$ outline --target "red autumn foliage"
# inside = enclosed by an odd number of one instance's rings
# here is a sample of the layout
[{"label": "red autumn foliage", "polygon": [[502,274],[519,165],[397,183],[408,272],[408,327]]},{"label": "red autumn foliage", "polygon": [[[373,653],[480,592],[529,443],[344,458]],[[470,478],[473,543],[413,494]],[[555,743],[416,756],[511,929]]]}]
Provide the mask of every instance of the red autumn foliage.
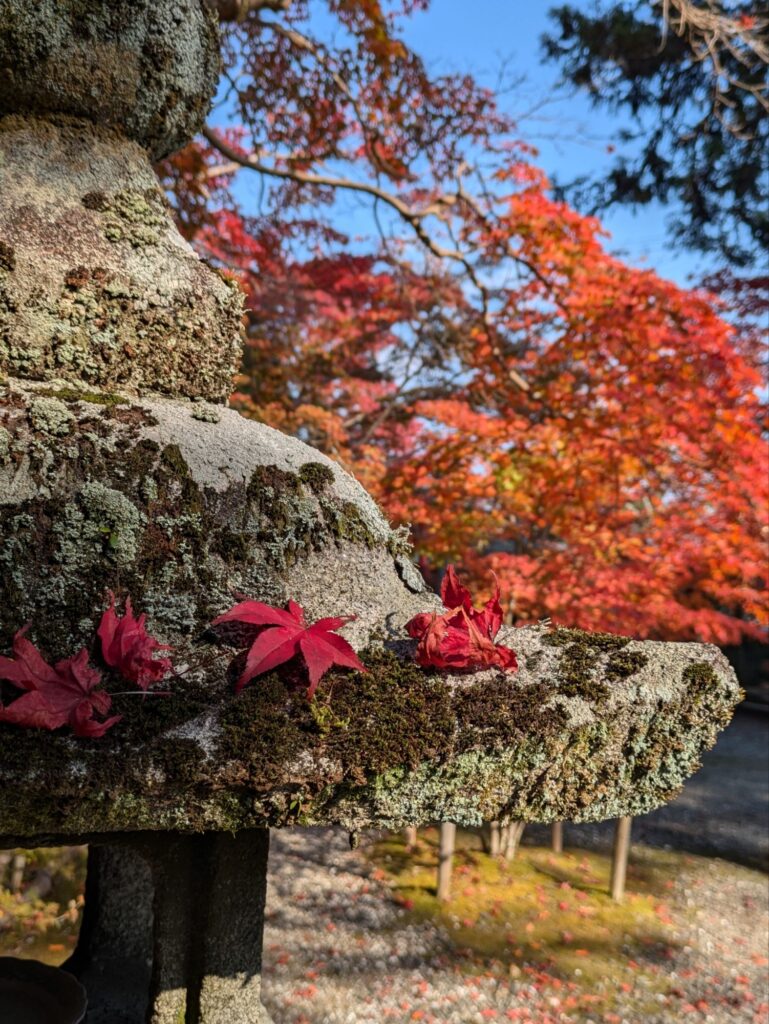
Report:
[{"label": "red autumn foliage", "polygon": [[323,618],[310,625],[306,623],[302,606],[289,600],[287,610],[278,609],[257,601],[245,600],[214,620],[213,627],[228,622],[240,622],[259,628],[259,632],[250,647],[244,669],[236,685],[236,692],[240,691],[250,680],[298,657],[303,660],[309,675],[308,699],[311,699],[323,674],[335,665],[365,671],[365,667],[347,641],[335,632],[355,616]]},{"label": "red autumn foliage", "polygon": [[0,721],[25,727],[53,730],[69,725],[77,737],[99,738],[120,719],[119,715],[99,721],[94,717],[106,715],[111,705],[111,698],[106,691],[97,689],[101,681],[101,674],[88,665],[88,652],[84,648],[74,656],[60,661],[53,666],[46,662],[37,647],[24,637],[27,626],[16,633],[13,643],[14,658],[0,657],[0,677],[26,692],[5,707],[0,706]]},{"label": "red autumn foliage", "polygon": [[114,594],[110,593],[110,605],[103,614],[97,633],[101,643],[102,656],[106,664],[117,671],[121,676],[145,691],[171,671],[173,667],[168,657],[154,658],[155,652],[172,649],[167,645],[159,643],[156,638],[148,634],[145,627],[146,615],[134,616],[130,596],[125,603],[125,614],[121,617],[116,614]]},{"label": "red autumn foliage", "polygon": [[470,671],[496,666],[510,673],[518,667],[515,651],[494,642],[502,623],[502,610],[499,599],[500,593],[498,584],[492,597],[481,610],[474,608],[469,590],[458,580],[453,565],[449,565],[441,585],[441,599],[449,611],[441,615],[422,613],[410,620],[406,627],[410,636],[419,640],[415,659],[421,666],[453,671]]},{"label": "red autumn foliage", "polygon": [[[459,560],[477,586],[495,570],[505,594],[514,594],[516,622],[551,616],[561,624],[660,638],[737,643],[746,636],[761,636],[767,621],[767,450],[761,434],[760,372],[755,341],[712,294],[682,287],[612,256],[599,223],[558,201],[493,94],[464,74],[435,79],[403,38],[402,17],[423,4],[345,0],[316,23],[311,2],[225,26],[225,59],[235,82],[218,114],[231,120],[162,168],[185,233],[207,257],[236,275],[247,295],[247,352],[233,403],[246,414],[307,440],[350,467],[396,522],[411,523],[419,555],[429,574]],[[346,180],[360,201],[377,198],[368,238],[346,239],[335,198],[344,194]]]}]

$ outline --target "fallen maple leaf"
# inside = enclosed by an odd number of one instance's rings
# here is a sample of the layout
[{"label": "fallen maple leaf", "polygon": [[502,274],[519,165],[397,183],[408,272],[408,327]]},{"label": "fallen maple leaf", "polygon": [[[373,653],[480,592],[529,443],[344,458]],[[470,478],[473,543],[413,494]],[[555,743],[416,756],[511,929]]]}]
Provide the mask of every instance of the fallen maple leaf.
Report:
[{"label": "fallen maple leaf", "polygon": [[69,725],[77,737],[100,737],[123,716],[117,715],[100,722],[93,715],[106,715],[111,705],[111,698],[105,691],[95,689],[101,683],[101,674],[88,665],[88,652],[84,648],[74,656],[60,661],[52,666],[45,660],[38,649],[24,635],[28,626],[15,633],[13,641],[13,658],[0,657],[0,677],[26,692],[7,706],[0,706],[0,721],[21,726],[51,730]]},{"label": "fallen maple leaf", "polygon": [[262,628],[249,649],[245,667],[236,684],[237,693],[252,679],[269,671],[297,656],[301,656],[307,668],[310,682],[306,695],[311,699],[323,674],[335,665],[366,671],[364,666],[346,640],[336,634],[336,630],[353,620],[354,616],[323,618],[308,626],[305,620],[303,608],[292,600],[285,611],[256,601],[247,600],[241,602],[213,621],[212,626],[235,621]]},{"label": "fallen maple leaf", "polygon": [[502,623],[503,616],[499,599],[500,593],[498,583],[492,597],[481,610],[474,608],[470,591],[460,583],[453,566],[449,565],[441,585],[441,600],[449,611],[441,615],[434,613],[421,613],[410,620],[406,626],[409,635],[419,640],[416,655],[417,662],[424,667],[432,667],[445,670],[464,671],[496,666],[506,671],[513,671],[518,667],[515,651],[494,642]]},{"label": "fallen maple leaf", "polygon": [[168,657],[154,658],[154,652],[172,649],[167,645],[159,643],[156,638],[148,634],[145,627],[146,615],[134,616],[130,598],[125,601],[125,614],[121,617],[117,615],[115,608],[115,595],[110,591],[110,605],[103,614],[97,633],[101,643],[102,656],[106,664],[117,671],[124,678],[146,691],[150,686],[172,671],[173,667]]}]

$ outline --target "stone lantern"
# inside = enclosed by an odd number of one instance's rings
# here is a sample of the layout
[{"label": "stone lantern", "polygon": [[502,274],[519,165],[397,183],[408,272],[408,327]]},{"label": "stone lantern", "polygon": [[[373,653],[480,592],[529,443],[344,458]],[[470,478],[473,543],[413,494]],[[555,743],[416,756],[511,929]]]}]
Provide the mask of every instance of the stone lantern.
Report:
[{"label": "stone lantern", "polygon": [[[673,797],[730,716],[740,689],[718,649],[536,627],[509,631],[504,640],[517,651],[521,670],[513,677],[491,670],[459,677],[426,673],[416,666],[402,626],[416,613],[440,607],[410,560],[408,544],[349,473],[300,441],[238,416],[225,405],[240,351],[241,297],[233,284],[199,259],[175,228],[150,162],[179,149],[201,127],[217,83],[219,62],[217,18],[203,0],[0,0],[0,652],[6,653],[17,630],[30,622],[30,636],[54,661],[91,642],[108,591],[131,596],[161,639],[173,646],[178,673],[165,699],[114,701],[124,720],[98,741],[0,724],[0,846],[89,843],[85,914],[78,947],[66,967],[81,979],[89,995],[88,1024],[257,1024],[268,1021],[259,996],[268,828],[290,825],[341,824],[351,831],[431,822],[596,820],[643,813]],[[273,675],[234,697],[220,648],[205,626],[232,603],[235,592],[278,606],[291,597],[312,617],[356,613],[345,634],[370,666],[366,676],[343,675],[312,704]]]}]

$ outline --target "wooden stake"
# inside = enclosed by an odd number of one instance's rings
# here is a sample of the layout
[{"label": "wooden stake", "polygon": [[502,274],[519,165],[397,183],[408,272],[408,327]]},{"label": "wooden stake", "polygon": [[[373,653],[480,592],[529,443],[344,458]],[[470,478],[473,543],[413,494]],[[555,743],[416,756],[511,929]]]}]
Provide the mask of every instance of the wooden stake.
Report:
[{"label": "wooden stake", "polygon": [[20,892],[23,884],[23,880],[24,872],[26,867],[27,859],[24,854],[14,854],[12,861],[9,889],[12,893],[16,893]]},{"label": "wooden stake", "polygon": [[494,821],[489,824],[490,834],[490,839],[489,850],[490,856],[495,857],[499,856],[501,851],[501,831],[499,821]]},{"label": "wooden stake", "polygon": [[563,852],[563,823],[559,821],[552,824],[552,832],[551,843],[552,851],[559,854]]},{"label": "wooden stake", "polygon": [[612,899],[618,902],[623,900],[625,888],[632,821],[632,817],[622,817],[617,820],[615,828],[610,890]]},{"label": "wooden stake", "polygon": [[439,900],[446,901],[450,898],[453,857],[455,849],[456,831],[456,824],[445,822],[440,825],[440,837],[437,894]]},{"label": "wooden stake", "polygon": [[507,834],[507,838],[504,852],[505,860],[509,862],[514,859],[518,849],[525,827],[525,822],[519,821],[509,823]]}]

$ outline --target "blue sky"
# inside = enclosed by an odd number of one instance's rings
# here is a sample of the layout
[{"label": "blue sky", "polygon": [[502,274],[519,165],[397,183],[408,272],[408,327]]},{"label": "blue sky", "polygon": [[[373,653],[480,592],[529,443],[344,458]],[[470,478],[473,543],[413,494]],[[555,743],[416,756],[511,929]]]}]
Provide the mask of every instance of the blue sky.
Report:
[{"label": "blue sky", "polygon": [[[505,107],[521,118],[521,137],[537,146],[540,152],[539,165],[550,175],[567,181],[576,175],[608,169],[612,159],[605,148],[615,139],[616,122],[605,112],[593,110],[584,95],[558,88],[559,70],[555,64],[543,63],[540,54],[540,35],[551,26],[546,12],[556,4],[533,0],[433,0],[427,12],[416,14],[406,24],[406,40],[435,71],[468,70],[485,84],[494,85],[504,64],[513,74],[525,76],[525,83],[504,99]],[[675,250],[664,227],[669,211],[658,204],[636,213],[624,207],[607,213],[600,219],[612,235],[606,246],[633,264],[651,268],[682,285],[704,265],[701,255]],[[570,0],[576,6],[588,9],[593,5],[582,0]]]},{"label": "blue sky", "polygon": [[[469,72],[481,83],[496,89],[503,67],[508,78],[523,78],[522,82],[501,97],[501,106],[519,120],[520,137],[540,149],[538,163],[548,175],[566,182],[582,174],[606,172],[614,159],[607,150],[608,144],[617,145],[617,128],[628,125],[627,118],[614,119],[605,111],[592,109],[585,95],[559,85],[559,66],[541,61],[540,37],[551,25],[547,13],[556,0],[432,0],[428,9],[402,21],[405,39],[434,73]],[[649,268],[685,287],[702,276],[707,268],[702,254],[689,252],[671,242],[665,223],[671,211],[660,204],[649,204],[639,211],[619,207],[601,215],[602,224],[610,234],[605,247],[633,265]],[[364,238],[372,234],[370,203],[349,195],[339,194],[334,207],[335,224],[365,247]],[[233,192],[245,211],[254,213],[260,189],[256,178],[247,172],[238,176]],[[334,35],[339,25],[319,3],[310,7],[315,27]],[[213,113],[213,124],[224,124],[228,120],[224,109]],[[593,0],[570,0],[576,6],[589,10]]]}]

